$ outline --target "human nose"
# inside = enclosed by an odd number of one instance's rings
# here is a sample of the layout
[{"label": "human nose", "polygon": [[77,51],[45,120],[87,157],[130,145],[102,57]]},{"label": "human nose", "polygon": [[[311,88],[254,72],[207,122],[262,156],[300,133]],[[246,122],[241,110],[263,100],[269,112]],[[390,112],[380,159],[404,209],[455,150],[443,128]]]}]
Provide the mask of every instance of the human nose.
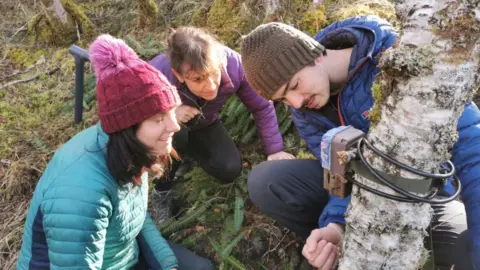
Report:
[{"label": "human nose", "polygon": [[210,76],[206,81],[204,89],[204,91],[211,91],[215,90],[216,86],[215,78],[212,76]]},{"label": "human nose", "polygon": [[166,126],[165,130],[168,132],[178,132],[180,129],[180,127],[178,123],[175,115],[173,113],[170,118],[169,116],[167,123],[166,121]]},{"label": "human nose", "polygon": [[284,102],[284,103],[295,108],[295,109],[299,109],[303,106],[304,100],[303,96],[295,93],[290,93],[285,97]]}]

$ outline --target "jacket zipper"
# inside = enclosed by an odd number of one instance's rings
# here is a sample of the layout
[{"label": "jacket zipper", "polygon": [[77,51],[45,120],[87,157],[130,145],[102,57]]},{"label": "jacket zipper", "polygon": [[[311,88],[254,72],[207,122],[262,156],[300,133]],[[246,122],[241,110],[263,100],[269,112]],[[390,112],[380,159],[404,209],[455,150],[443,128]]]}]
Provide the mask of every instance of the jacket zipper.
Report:
[{"label": "jacket zipper", "polygon": [[[203,109],[208,103],[208,101],[207,100],[203,106],[204,107],[200,107],[197,102],[186,94],[181,91],[177,91],[181,94],[193,102],[199,111],[200,111],[199,118],[204,119],[205,119],[205,117],[203,113]],[[198,117],[197,120],[194,126],[198,124]],[[184,126],[186,126],[185,124]]]}]

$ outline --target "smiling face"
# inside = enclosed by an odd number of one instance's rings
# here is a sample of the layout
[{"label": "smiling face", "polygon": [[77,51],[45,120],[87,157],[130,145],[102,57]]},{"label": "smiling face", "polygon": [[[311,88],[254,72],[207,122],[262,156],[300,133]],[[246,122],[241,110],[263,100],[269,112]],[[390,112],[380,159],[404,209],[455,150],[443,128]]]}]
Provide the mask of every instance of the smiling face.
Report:
[{"label": "smiling face", "polygon": [[271,98],[273,100],[282,102],[297,109],[304,107],[312,109],[320,109],[327,103],[330,97],[330,84],[328,74],[324,66],[321,61],[321,58],[317,58],[314,63],[314,65],[307,66],[292,76],[292,78],[285,84],[280,87]]},{"label": "smiling face", "polygon": [[175,109],[173,109],[164,113],[157,114],[143,121],[139,126],[136,132],[136,135],[139,141],[149,148],[152,151],[156,154],[160,156],[165,156],[169,155],[172,149],[172,138],[175,132],[179,131],[180,129],[176,119],[175,113]]}]

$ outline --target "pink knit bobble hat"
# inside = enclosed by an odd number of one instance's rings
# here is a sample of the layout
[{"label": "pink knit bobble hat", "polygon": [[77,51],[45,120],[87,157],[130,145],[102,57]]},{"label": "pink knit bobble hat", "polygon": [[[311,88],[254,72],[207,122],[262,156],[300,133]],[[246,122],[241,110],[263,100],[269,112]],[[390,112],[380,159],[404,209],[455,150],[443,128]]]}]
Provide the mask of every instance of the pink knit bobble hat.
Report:
[{"label": "pink knit bobble hat", "polygon": [[172,86],[163,74],[147,63],[139,58],[136,54],[123,40],[115,38],[109,35],[100,35],[93,43],[89,49],[90,60],[95,70],[97,83],[96,88],[96,95],[98,103],[98,112],[102,128],[107,133],[113,133],[127,128],[140,123],[151,116],[168,111],[181,104],[176,88]]}]

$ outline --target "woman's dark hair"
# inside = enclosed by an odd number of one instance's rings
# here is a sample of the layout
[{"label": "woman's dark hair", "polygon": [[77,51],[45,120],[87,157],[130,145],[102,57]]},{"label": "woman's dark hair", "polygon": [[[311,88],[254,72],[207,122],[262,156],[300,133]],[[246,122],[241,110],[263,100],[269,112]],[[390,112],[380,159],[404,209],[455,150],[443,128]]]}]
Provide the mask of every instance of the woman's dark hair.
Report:
[{"label": "woman's dark hair", "polygon": [[187,75],[190,70],[182,70],[181,68],[182,64],[189,64],[192,71],[202,72],[210,74],[216,71],[220,62],[216,52],[219,44],[215,38],[211,34],[200,28],[186,26],[176,29],[172,29],[167,40],[168,47],[166,53],[166,54],[170,61],[172,68],[181,74]]},{"label": "woman's dark hair", "polygon": [[[151,151],[148,147],[138,140],[136,133],[138,125],[136,125],[126,129],[110,134],[107,146],[107,167],[112,176],[117,180],[120,185],[131,183],[135,185],[141,185],[141,181],[140,177],[143,172],[154,164],[159,164],[164,168],[170,164],[171,160],[171,156],[163,156],[159,157]],[[172,156],[176,157],[176,153],[172,150]]]}]

